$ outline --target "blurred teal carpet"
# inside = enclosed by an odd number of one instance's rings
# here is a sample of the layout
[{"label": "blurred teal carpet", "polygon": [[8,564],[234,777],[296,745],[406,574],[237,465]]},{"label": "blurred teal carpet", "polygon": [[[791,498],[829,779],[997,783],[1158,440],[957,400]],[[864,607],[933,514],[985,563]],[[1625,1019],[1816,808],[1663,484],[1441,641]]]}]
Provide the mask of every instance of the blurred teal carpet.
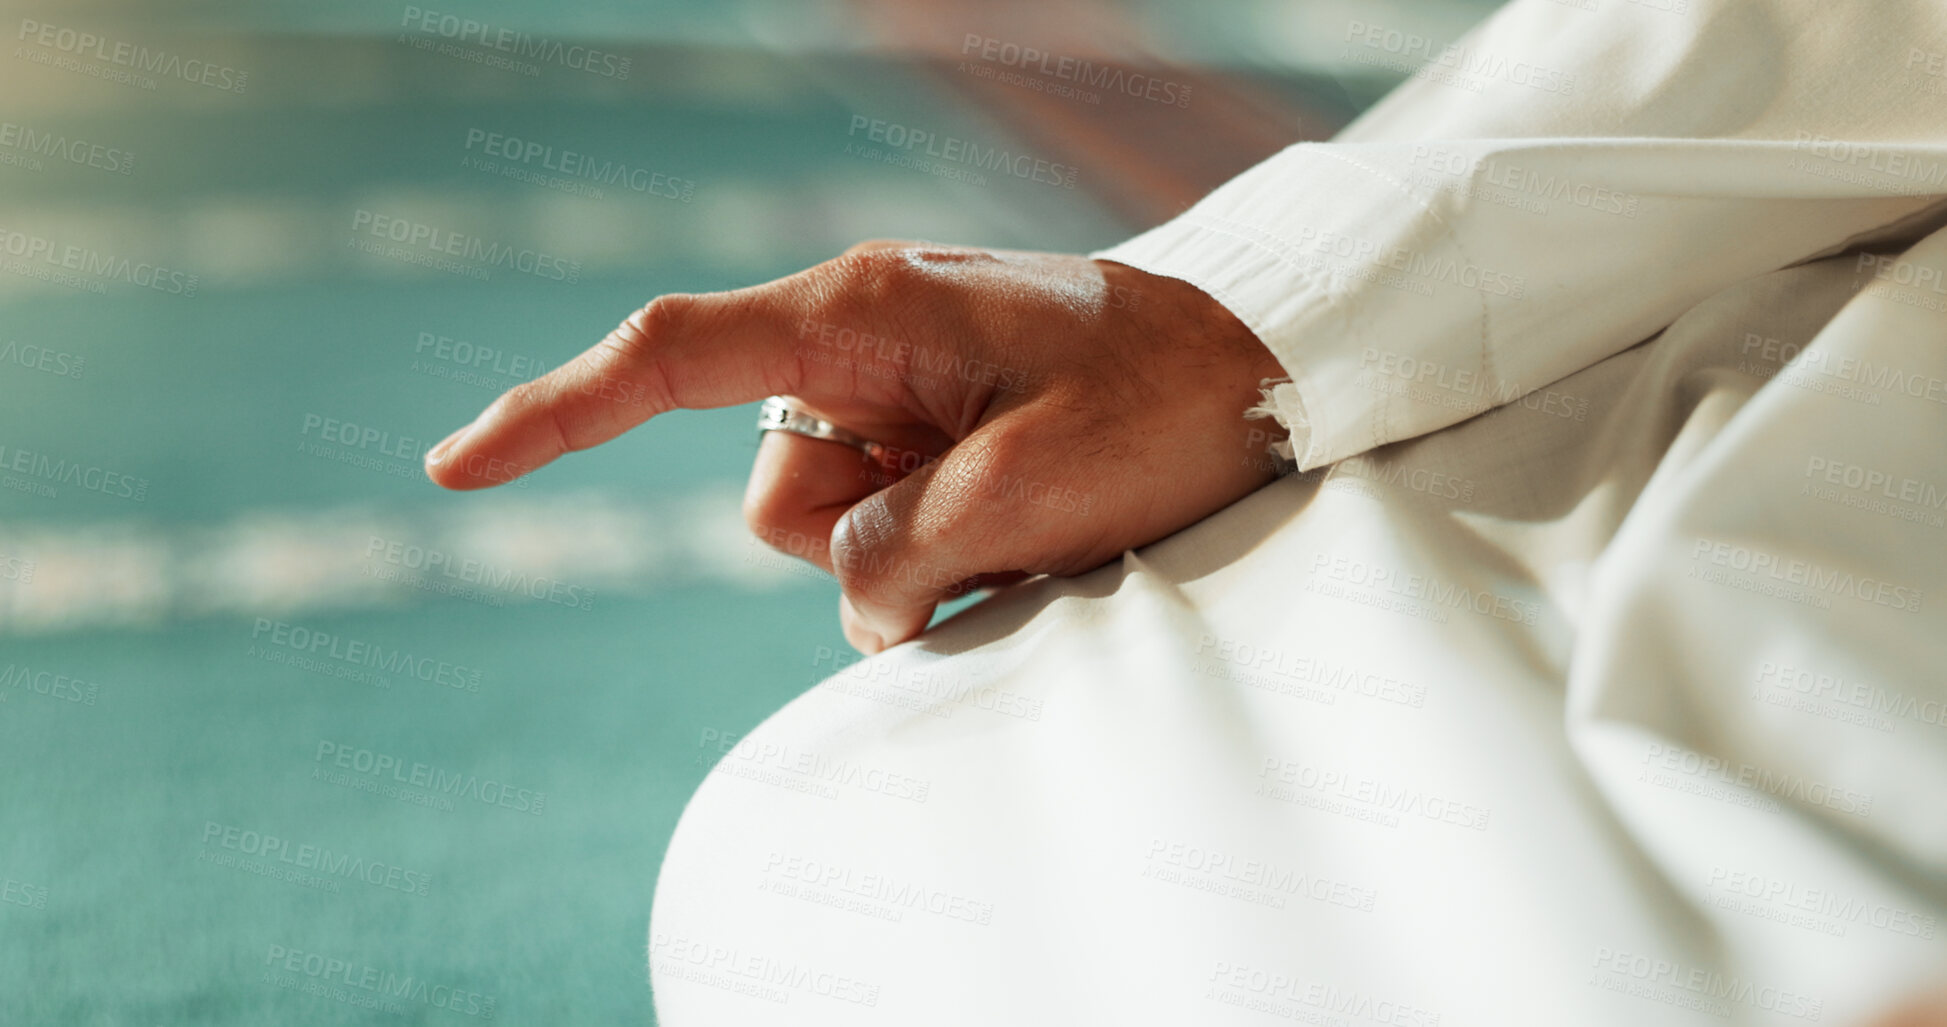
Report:
[{"label": "blurred teal carpet", "polygon": [[[109,270],[48,282],[17,265],[0,268],[0,929],[0,1025],[643,1023],[651,1020],[644,951],[652,884],[676,818],[725,737],[739,734],[837,666],[836,588],[771,560],[745,538],[735,505],[755,447],[752,408],[678,414],[493,494],[445,495],[418,478],[417,455],[516,381],[577,354],[653,294],[748,285],[823,260],[859,238],[892,236],[1075,251],[1112,242],[1128,231],[1088,194],[1005,178],[975,186],[848,155],[848,125],[860,113],[978,139],[1007,137],[894,64],[853,56],[811,58],[757,45],[803,20],[791,5],[663,3],[673,38],[625,40],[635,71],[625,83],[548,67],[530,78],[423,51],[389,34],[401,4],[326,15],[318,4],[189,4],[181,35],[142,5],[29,5],[29,15],[248,69],[242,94],[167,78],[146,89],[23,58],[15,40],[0,63],[0,251],[38,241],[197,275],[194,295],[155,290]],[[572,283],[495,267],[481,280],[361,251],[360,211],[391,214],[574,261]],[[692,184],[682,199],[611,184],[598,196],[483,168],[470,138],[514,135]],[[567,586],[587,610],[488,584],[458,596],[385,554],[421,547]],[[48,158],[6,140],[6,124],[133,155],[127,174]],[[600,34],[641,11],[595,3],[557,29]],[[540,17],[505,3],[495,17]]]},{"label": "blurred teal carpet", "polygon": [[[444,495],[418,479],[411,455],[471,417],[502,387],[574,355],[655,292],[746,285],[828,257],[855,238],[898,231],[1021,245],[1037,197],[1003,183],[970,203],[937,179],[859,161],[843,153],[849,108],[827,87],[836,72],[780,57],[667,55],[629,94],[547,79],[492,97],[448,85],[438,60],[383,40],[272,42],[255,55],[255,94],[204,96],[165,81],[152,96],[34,71],[106,99],[17,118],[135,153],[132,173],[0,166],[7,228],[201,272],[196,296],[176,296],[106,278],[99,293],[0,274],[0,340],[57,352],[79,377],[0,360],[0,444],[30,455],[0,495],[0,568],[33,566],[0,587],[0,1024],[648,1023],[644,949],[652,885],[675,818],[717,752],[698,741],[740,733],[826,673],[842,643],[830,584],[768,568],[742,537],[734,503],[754,449],[753,408],[677,415],[495,495]],[[350,252],[355,212],[393,209],[581,261],[575,284],[504,271],[477,281]],[[595,597],[587,610],[486,590],[499,605],[362,580],[371,533],[548,572]],[[463,163],[472,126],[538,138],[696,183],[690,203],[614,187],[597,200],[482,172]],[[1044,201],[1037,245],[1086,245],[1113,236],[1107,222],[1067,196]],[[535,563],[556,535],[591,531],[651,550],[619,570],[583,555]],[[97,491],[35,462],[44,457],[145,481],[140,500]],[[342,639],[305,665],[260,620]],[[379,444],[341,447],[318,438],[325,418],[383,431]],[[407,653],[436,680],[357,664],[372,649]],[[422,334],[509,354],[474,366],[469,352],[427,350]]]}]

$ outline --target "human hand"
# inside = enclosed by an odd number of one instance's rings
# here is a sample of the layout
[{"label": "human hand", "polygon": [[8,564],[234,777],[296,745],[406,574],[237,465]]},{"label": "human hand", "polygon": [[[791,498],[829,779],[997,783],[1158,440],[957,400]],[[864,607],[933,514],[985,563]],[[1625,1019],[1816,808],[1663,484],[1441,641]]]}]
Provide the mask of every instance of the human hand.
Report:
[{"label": "human hand", "polygon": [[926,627],[938,602],[978,586],[1030,574],[1076,575],[1195,522],[1270,481],[1275,472],[1262,453],[1268,421],[1246,422],[1241,414],[1259,399],[1259,382],[1285,373],[1265,346],[1227,310],[1192,285],[1116,263],[1069,255],[876,242],[772,283],[723,293],[659,296],[586,352],[548,375],[510,390],[426,455],[427,474],[444,488],[471,489],[503,483],[570,452],[590,448],[668,410],[745,404],[776,394],[887,447],[878,459],[841,444],[776,431],[763,434],[743,508],[751,529],[775,547],[807,559],[838,577],[845,637],[868,654],[912,638]]}]

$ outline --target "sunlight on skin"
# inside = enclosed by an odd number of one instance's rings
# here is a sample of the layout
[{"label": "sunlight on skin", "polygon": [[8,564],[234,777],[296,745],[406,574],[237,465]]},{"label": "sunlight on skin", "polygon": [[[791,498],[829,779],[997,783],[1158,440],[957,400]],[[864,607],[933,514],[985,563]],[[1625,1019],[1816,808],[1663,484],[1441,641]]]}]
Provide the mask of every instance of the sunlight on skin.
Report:
[{"label": "sunlight on skin", "polygon": [[[758,536],[835,574],[843,591],[840,619],[852,644],[872,653],[919,635],[939,603],[985,583],[1028,574],[1079,574],[1195,522],[1272,480],[1264,426],[1242,417],[1260,398],[1260,384],[1284,373],[1272,354],[1226,309],[1188,283],[1077,256],[873,241],[794,276],[729,293],[658,297],[576,361],[506,394],[428,454],[427,473],[444,487],[469,490],[503,483],[572,451],[594,446],[670,409],[744,405],[775,394],[919,461],[882,462],[846,446],[772,431],[764,436],[745,502],[746,520]],[[890,344],[834,349],[833,338],[890,340]]]}]

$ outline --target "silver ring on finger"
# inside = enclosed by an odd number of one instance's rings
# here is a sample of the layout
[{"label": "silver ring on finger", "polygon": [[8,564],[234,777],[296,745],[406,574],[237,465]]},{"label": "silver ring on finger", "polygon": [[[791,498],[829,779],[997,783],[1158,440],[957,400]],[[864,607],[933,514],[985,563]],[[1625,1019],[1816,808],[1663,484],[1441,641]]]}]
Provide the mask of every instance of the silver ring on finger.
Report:
[{"label": "silver ring on finger", "polygon": [[840,444],[857,449],[876,461],[882,460],[891,448],[809,412],[781,396],[771,396],[764,400],[758,417],[757,428],[759,432],[779,431]]}]

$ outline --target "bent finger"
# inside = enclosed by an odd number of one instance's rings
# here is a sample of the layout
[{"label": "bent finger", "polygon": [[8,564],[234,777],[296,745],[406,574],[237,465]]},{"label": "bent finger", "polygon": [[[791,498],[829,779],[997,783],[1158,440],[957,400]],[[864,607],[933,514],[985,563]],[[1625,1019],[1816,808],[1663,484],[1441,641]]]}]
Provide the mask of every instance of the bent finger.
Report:
[{"label": "bent finger", "polygon": [[940,459],[851,507],[833,526],[830,555],[845,598],[841,610],[848,638],[863,651],[874,652],[910,639],[923,631],[941,601],[966,594],[990,582],[1013,580],[1023,574],[1072,571],[1098,562],[1096,524],[1086,519],[1086,509],[1036,500],[1054,489],[1037,468],[1042,463],[1014,440],[1033,436],[1015,426],[997,422],[974,433]]},{"label": "bent finger", "polygon": [[761,440],[744,498],[743,511],[747,526],[758,538],[780,552],[803,559],[831,573],[829,542],[833,526],[847,510],[880,487],[874,477],[880,472],[876,462],[858,449],[824,440],[808,438],[784,432],[767,432]]}]

